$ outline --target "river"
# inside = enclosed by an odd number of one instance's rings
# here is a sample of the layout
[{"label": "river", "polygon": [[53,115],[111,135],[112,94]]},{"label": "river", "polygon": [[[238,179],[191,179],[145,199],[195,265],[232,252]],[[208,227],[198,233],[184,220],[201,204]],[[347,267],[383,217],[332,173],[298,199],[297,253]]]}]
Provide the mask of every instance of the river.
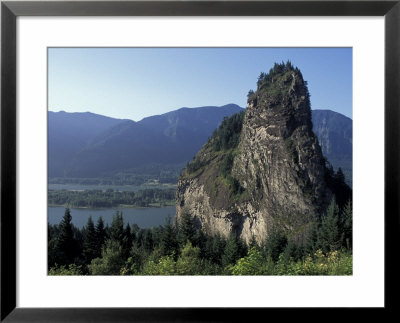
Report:
[{"label": "river", "polygon": [[[92,219],[96,226],[97,221],[100,216],[103,218],[105,224],[111,224],[113,217],[117,210],[121,211],[124,219],[124,224],[128,223],[132,224],[136,223],[140,228],[147,228],[160,225],[164,225],[168,216],[173,220],[175,216],[176,208],[175,206],[168,206],[166,207],[156,207],[142,208],[126,207],[122,208],[100,209],[74,208],[70,208],[72,218],[72,222],[76,227],[81,228],[87,224],[89,216],[92,216]],[[48,222],[51,224],[59,224],[65,212],[65,207],[48,207]]]},{"label": "river", "polygon": [[137,192],[138,190],[151,189],[165,189],[176,188],[176,184],[172,184],[142,185],[92,185],[86,184],[88,185],[82,184],[51,184],[52,183],[48,184],[48,190],[74,190],[78,191],[89,190],[103,190],[112,189],[118,191],[130,191]]}]

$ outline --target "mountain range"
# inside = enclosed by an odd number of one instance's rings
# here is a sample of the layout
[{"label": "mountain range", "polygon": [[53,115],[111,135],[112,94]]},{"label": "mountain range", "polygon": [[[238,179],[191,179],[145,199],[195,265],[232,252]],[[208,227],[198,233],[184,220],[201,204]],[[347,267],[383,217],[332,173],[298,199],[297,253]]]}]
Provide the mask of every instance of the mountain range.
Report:
[{"label": "mountain range", "polygon": [[[169,177],[168,181],[174,181],[182,168],[190,161],[221,123],[224,118],[244,110],[236,104],[228,104],[220,107],[212,106],[193,108],[183,108],[166,113],[145,118],[137,122],[130,120],[112,118],[88,112],[82,113],[48,112],[48,170],[49,178],[90,178],[109,177],[119,173],[128,173],[142,175],[146,173],[157,174],[154,170],[174,170],[176,174]],[[352,120],[336,112],[329,110],[312,110],[313,129],[319,140],[324,156],[330,161],[334,168],[342,167],[347,180],[351,184],[352,150]]]}]

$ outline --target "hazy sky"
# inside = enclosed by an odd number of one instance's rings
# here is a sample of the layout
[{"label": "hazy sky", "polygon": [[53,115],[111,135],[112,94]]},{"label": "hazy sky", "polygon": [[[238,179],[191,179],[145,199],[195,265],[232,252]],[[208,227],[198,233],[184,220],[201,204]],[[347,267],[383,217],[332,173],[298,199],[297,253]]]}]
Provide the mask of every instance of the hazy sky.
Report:
[{"label": "hazy sky", "polygon": [[290,61],[301,70],[304,78],[308,83],[311,100],[312,109],[331,109],[352,118],[352,48],[346,48],[49,48],[48,53],[48,109],[52,111],[83,112],[87,111],[117,118],[131,119],[137,121],[148,116],[165,113],[182,107],[217,106],[234,103],[246,108],[247,93],[251,89],[256,90],[256,82],[260,72],[268,72],[275,62]]}]

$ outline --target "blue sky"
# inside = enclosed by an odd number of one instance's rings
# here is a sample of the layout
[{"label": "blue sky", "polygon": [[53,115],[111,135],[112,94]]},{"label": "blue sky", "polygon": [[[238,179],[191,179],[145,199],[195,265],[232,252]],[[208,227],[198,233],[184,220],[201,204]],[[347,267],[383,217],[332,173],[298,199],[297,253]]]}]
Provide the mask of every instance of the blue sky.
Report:
[{"label": "blue sky", "polygon": [[112,117],[138,121],[145,117],[160,114],[183,107],[218,106],[233,103],[246,107],[246,95],[250,89],[255,90],[257,78],[261,72],[268,72],[275,62],[290,61],[299,68],[308,84],[311,100],[312,109],[331,109],[352,118],[352,48],[347,48],[48,48],[48,109],[52,111],[83,112],[88,111]]}]

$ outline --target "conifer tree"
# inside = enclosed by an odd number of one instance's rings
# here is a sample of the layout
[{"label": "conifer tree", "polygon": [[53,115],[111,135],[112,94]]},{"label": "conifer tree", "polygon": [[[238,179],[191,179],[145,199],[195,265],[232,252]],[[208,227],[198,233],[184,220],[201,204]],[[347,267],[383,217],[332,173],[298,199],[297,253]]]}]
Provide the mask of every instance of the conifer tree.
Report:
[{"label": "conifer tree", "polygon": [[249,99],[254,95],[254,91],[253,90],[249,90],[249,91],[247,95],[248,100]]},{"label": "conifer tree", "polygon": [[335,177],[338,182],[343,183],[345,182],[345,177],[343,172],[341,168],[339,166],[337,173],[336,171]]},{"label": "conifer tree", "polygon": [[310,226],[306,240],[305,247],[305,253],[309,255],[313,255],[317,249],[318,231],[318,225],[315,223],[314,223]]},{"label": "conifer tree", "polygon": [[339,168],[337,172],[331,175],[332,177],[328,180],[328,184],[332,190],[335,196],[335,200],[337,205],[338,205],[340,210],[344,210],[343,209],[348,200],[351,199],[352,194],[352,190],[351,189],[345,182],[345,177],[341,168]]},{"label": "conifer tree", "polygon": [[127,259],[129,256],[130,251],[132,247],[133,240],[132,239],[131,227],[130,226],[128,222],[127,224],[124,231],[124,235],[122,241],[122,252],[124,259]]},{"label": "conifer tree", "polygon": [[99,217],[97,222],[95,230],[96,236],[96,242],[98,246],[99,252],[100,253],[96,256],[99,257],[102,249],[104,245],[106,237],[106,233],[104,225],[104,222],[102,218],[103,217]]},{"label": "conifer tree", "polygon": [[90,263],[91,260],[95,258],[100,256],[101,252],[101,246],[98,245],[96,232],[94,224],[90,215],[88,221],[86,228],[86,233],[84,237],[83,251],[83,255],[86,263]]},{"label": "conifer tree", "polygon": [[257,242],[254,235],[253,234],[249,242],[249,249],[254,248],[258,250],[260,250],[260,247]]},{"label": "conifer tree", "polygon": [[143,249],[149,252],[153,251],[154,243],[153,235],[151,230],[149,229],[145,229],[140,231],[142,232],[141,239],[141,245]]},{"label": "conifer tree", "polygon": [[318,247],[325,253],[330,251],[339,250],[343,243],[343,234],[340,229],[339,214],[339,208],[334,199],[333,199],[328,207],[326,215],[323,217],[321,227],[318,233]]},{"label": "conifer tree", "polygon": [[275,261],[279,260],[279,255],[283,252],[285,248],[287,243],[287,239],[283,232],[274,226],[270,231],[266,242],[266,247],[268,255]]},{"label": "conifer tree", "polygon": [[171,218],[168,216],[166,220],[164,231],[162,235],[162,254],[165,256],[169,255],[173,255],[177,256],[178,254],[178,250],[179,248],[177,239],[175,229],[171,222]]},{"label": "conifer tree", "polygon": [[140,230],[139,226],[135,223],[133,224],[131,224],[131,233],[132,241],[133,243],[137,241],[138,237],[138,233]]},{"label": "conifer tree", "polygon": [[59,226],[60,231],[57,242],[57,248],[62,256],[59,260],[60,261],[60,265],[71,264],[78,255],[78,250],[77,241],[74,239],[72,225],[72,217],[69,208],[66,208],[63,218]]},{"label": "conifer tree", "polygon": [[221,265],[222,263],[222,257],[226,243],[225,239],[218,233],[212,237],[208,237],[205,247],[205,254],[206,258],[213,262],[215,264]]},{"label": "conifer tree", "polygon": [[65,262],[63,252],[62,254],[58,248],[57,243],[58,240],[55,237],[48,242],[48,270],[56,265],[61,264]]},{"label": "conifer tree", "polygon": [[291,259],[296,260],[297,260],[297,248],[293,240],[291,239],[289,239],[287,244],[283,252],[283,258],[286,263],[288,263]]},{"label": "conifer tree", "polygon": [[238,258],[240,257],[239,250],[238,242],[235,234],[231,233],[224,249],[224,251],[222,257],[222,264],[225,268],[230,265],[235,263]]},{"label": "conifer tree", "polygon": [[179,227],[179,239],[180,244],[182,247],[186,245],[187,241],[191,242],[193,244],[195,239],[194,239],[196,231],[193,219],[190,214],[187,213],[183,213],[182,216]]},{"label": "conifer tree", "polygon": [[344,237],[346,246],[348,249],[352,249],[352,203],[350,199],[346,204],[343,211],[342,216],[342,225],[344,233]]},{"label": "conifer tree", "polygon": [[122,243],[122,242],[124,235],[124,228],[123,217],[121,212],[117,211],[113,218],[110,230],[110,239],[116,241],[120,243]]}]

